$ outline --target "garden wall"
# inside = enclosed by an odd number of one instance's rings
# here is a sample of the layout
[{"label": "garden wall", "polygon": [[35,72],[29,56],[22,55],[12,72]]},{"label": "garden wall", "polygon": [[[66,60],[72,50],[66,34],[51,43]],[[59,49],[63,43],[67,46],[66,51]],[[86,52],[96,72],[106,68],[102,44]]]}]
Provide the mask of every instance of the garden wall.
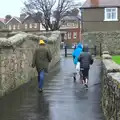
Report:
[{"label": "garden wall", "polygon": [[115,31],[113,32],[85,32],[83,35],[83,39],[84,43],[90,44],[88,45],[92,47],[95,45],[97,46],[97,51],[98,55],[100,52],[100,48],[102,52],[103,51],[105,50],[109,51],[110,54],[120,54],[120,31]]},{"label": "garden wall", "polygon": [[102,88],[102,106],[104,114],[106,118],[106,120],[119,120],[120,118],[120,66],[116,64],[116,63],[112,61],[111,57],[108,53],[104,53],[102,57],[103,57],[103,71]]},{"label": "garden wall", "polygon": [[60,32],[56,32],[58,31],[54,32],[53,32],[49,38],[47,38],[44,36],[38,36],[30,34],[22,33],[21,33],[9,38],[10,39],[2,38],[0,40],[0,96],[2,96],[11,91],[26,83],[31,80],[31,78],[35,76],[36,72],[36,70],[31,67],[33,54],[35,50],[35,49],[39,47],[38,43],[40,39],[48,40],[48,44],[47,45],[49,48],[52,54],[52,60],[49,66],[49,68],[53,67],[60,59]]}]

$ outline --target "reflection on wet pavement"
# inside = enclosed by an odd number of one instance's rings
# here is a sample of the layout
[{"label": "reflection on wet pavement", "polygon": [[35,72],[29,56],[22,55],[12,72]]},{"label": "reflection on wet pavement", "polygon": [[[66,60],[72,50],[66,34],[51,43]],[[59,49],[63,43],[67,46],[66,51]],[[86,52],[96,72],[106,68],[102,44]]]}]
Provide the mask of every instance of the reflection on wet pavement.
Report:
[{"label": "reflection on wet pavement", "polygon": [[103,114],[101,110],[100,103],[100,93],[101,89],[100,78],[100,61],[98,60],[97,59],[91,68],[90,73],[89,88],[88,90],[84,89],[82,85],[81,86],[79,81],[78,80],[75,84],[72,77],[74,70],[74,66],[72,62],[72,58],[70,57],[68,58],[62,58],[60,64],[55,67],[49,74],[46,78],[44,85],[44,92],[42,93],[38,93],[37,90],[37,80],[35,79],[31,81],[27,84],[6,96],[1,99],[0,100],[0,120],[68,120],[104,120]]}]

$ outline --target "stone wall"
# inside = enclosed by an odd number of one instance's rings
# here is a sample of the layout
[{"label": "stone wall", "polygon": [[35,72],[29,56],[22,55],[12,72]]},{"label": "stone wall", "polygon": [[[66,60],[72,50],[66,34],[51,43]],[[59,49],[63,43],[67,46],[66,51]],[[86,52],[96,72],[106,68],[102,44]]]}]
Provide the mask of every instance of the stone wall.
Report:
[{"label": "stone wall", "polygon": [[11,91],[17,88],[23,84],[27,83],[30,79],[36,75],[36,70],[31,67],[33,54],[35,50],[35,49],[39,47],[38,42],[41,39],[49,40],[47,45],[49,48],[52,54],[52,60],[49,66],[49,69],[55,65],[60,59],[60,32],[56,32],[58,31],[54,32],[53,32],[49,38],[47,38],[44,36],[38,36],[30,34],[22,33],[21,33],[9,38],[10,39],[0,39],[0,96],[2,96]]},{"label": "stone wall", "polygon": [[95,44],[97,47],[97,53],[100,53],[100,45],[101,43],[101,47],[102,51],[107,50],[108,50],[110,54],[120,54],[120,31],[115,31],[113,32],[88,32],[87,34],[87,32],[83,34],[83,37],[84,43],[88,43],[89,45],[93,47]]},{"label": "stone wall", "polygon": [[21,31],[17,32],[14,32],[6,29],[4,30],[0,30],[0,38],[8,38],[20,33],[21,33]]},{"label": "stone wall", "polygon": [[0,31],[0,38],[6,38],[8,36],[9,32],[10,31]]},{"label": "stone wall", "polygon": [[119,120],[120,118],[120,66],[116,64],[116,63],[112,61],[111,56],[107,53],[105,52],[103,55],[103,71],[102,88],[102,106],[104,114],[106,118],[106,120]]}]

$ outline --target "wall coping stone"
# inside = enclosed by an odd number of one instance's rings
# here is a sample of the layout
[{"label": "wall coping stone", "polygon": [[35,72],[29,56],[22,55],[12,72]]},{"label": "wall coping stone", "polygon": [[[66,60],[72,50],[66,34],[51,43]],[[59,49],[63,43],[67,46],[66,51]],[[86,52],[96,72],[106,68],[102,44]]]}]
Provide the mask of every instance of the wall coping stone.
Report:
[{"label": "wall coping stone", "polygon": [[107,51],[103,51],[102,55],[103,54],[109,54],[109,52]]},{"label": "wall coping stone", "polygon": [[99,34],[103,33],[110,34],[112,33],[112,34],[116,33],[120,33],[120,31],[94,31],[90,32],[84,32],[83,35],[86,34],[84,35],[91,34],[96,34],[101,33]]},{"label": "wall coping stone", "polygon": [[26,33],[22,32],[17,34],[16,35],[11,37],[7,39],[8,38],[0,38],[0,45],[1,49],[3,47],[13,47],[14,48],[19,45],[23,43],[26,39],[26,38],[29,39],[39,41],[40,39],[47,40],[48,40],[48,44],[50,44],[56,41],[56,38],[58,38],[60,34],[60,31],[54,31],[52,35],[51,33],[51,36],[48,38],[42,35],[40,36]]},{"label": "wall coping stone", "polygon": [[109,59],[103,59],[103,61],[105,68],[107,72],[107,73],[114,72],[120,72],[120,66],[113,61]]},{"label": "wall coping stone", "polygon": [[104,59],[113,59],[111,58],[113,57],[108,54],[103,54],[102,57]]},{"label": "wall coping stone", "polygon": [[111,77],[115,80],[117,80],[120,84],[120,72],[115,72],[117,73],[108,73],[108,78]]}]

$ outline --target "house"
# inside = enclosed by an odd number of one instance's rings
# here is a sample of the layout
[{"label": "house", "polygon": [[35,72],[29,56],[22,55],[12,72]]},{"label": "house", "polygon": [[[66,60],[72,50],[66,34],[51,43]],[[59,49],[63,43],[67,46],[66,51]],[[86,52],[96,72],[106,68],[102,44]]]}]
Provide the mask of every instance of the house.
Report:
[{"label": "house", "polygon": [[35,31],[33,32],[37,31],[40,31],[40,23],[35,20],[34,17],[35,16],[27,15],[24,19],[22,23],[22,30],[25,31]]},{"label": "house", "polygon": [[5,27],[4,18],[0,18],[0,29],[4,29]]},{"label": "house", "polygon": [[9,30],[14,31],[20,31],[21,29],[21,20],[20,22],[19,18],[15,17],[13,17],[8,21],[7,21],[6,25]]},{"label": "house", "polygon": [[80,9],[81,9],[81,16],[82,14],[81,18],[82,22],[81,24],[83,33],[84,32],[101,31],[115,31],[120,30],[120,0],[86,0],[86,1]]},{"label": "house", "polygon": [[68,43],[70,45],[80,42],[81,42],[81,33],[80,22],[80,18],[76,16],[65,16],[61,21],[61,25],[60,30],[61,32],[62,42]]},{"label": "house", "polygon": [[28,31],[30,32],[35,31],[33,32],[37,31],[40,31],[40,23],[39,23],[36,21],[35,21],[34,17],[33,19],[34,16],[23,14],[21,14],[19,18],[17,17],[12,17],[6,24],[7,28],[12,31],[23,31],[27,32]]}]

